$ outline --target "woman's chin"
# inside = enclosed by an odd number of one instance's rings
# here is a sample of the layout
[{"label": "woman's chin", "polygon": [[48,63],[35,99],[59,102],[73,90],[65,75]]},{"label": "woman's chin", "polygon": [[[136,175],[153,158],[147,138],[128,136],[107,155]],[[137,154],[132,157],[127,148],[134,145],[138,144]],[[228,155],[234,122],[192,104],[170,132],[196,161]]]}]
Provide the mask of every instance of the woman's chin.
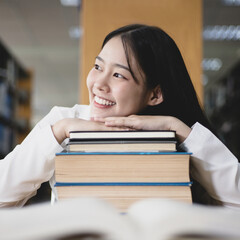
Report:
[{"label": "woman's chin", "polygon": [[97,112],[99,113],[93,112],[92,112],[90,116],[91,121],[92,120],[100,118],[112,117],[115,115],[108,113],[101,113]]},{"label": "woman's chin", "polygon": [[90,111],[90,118],[92,119],[96,118],[100,118],[111,117],[116,116],[116,113],[114,114],[115,113],[108,108],[104,109],[93,107],[92,107]]}]

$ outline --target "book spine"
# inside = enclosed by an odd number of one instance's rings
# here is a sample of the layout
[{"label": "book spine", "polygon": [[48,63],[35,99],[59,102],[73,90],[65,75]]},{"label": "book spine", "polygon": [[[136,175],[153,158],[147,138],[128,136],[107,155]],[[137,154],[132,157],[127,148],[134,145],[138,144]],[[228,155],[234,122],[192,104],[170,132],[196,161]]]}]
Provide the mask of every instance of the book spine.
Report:
[{"label": "book spine", "polygon": [[83,182],[85,183],[77,182],[56,182],[54,186],[56,187],[73,186],[191,186],[192,184],[192,182],[157,182],[159,183],[153,182],[148,183],[146,182]]},{"label": "book spine", "polygon": [[154,152],[76,152],[78,151],[74,152],[64,151],[65,152],[56,153],[56,156],[67,155],[191,155],[191,153],[189,152],[168,152],[164,151],[158,152],[152,151]]},{"label": "book spine", "polygon": [[89,143],[98,141],[99,142],[104,141],[113,142],[119,142],[119,141],[123,142],[123,143],[128,141],[135,142],[149,141],[150,143],[153,142],[162,142],[171,141],[176,142],[176,138],[175,137],[163,138],[154,137],[150,138],[143,138],[145,137],[137,138],[132,138],[128,137],[130,138],[71,138],[70,137],[69,142],[79,142],[79,143],[83,142],[87,142]]}]

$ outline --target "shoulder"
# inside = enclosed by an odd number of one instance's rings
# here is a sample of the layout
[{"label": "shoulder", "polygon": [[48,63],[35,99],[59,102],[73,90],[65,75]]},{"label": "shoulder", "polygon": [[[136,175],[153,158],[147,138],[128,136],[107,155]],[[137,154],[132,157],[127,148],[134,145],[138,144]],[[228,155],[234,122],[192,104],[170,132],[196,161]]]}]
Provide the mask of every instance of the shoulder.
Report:
[{"label": "shoulder", "polygon": [[77,104],[72,107],[66,107],[56,106],[51,109],[50,114],[58,114],[62,117],[64,118],[71,117],[76,117],[85,118],[89,117],[90,109],[88,105],[81,105]]},{"label": "shoulder", "polygon": [[87,105],[81,105],[77,104],[72,107],[66,107],[58,106],[54,106],[50,111],[40,122],[40,124],[49,123],[49,124],[53,124],[58,121],[65,118],[81,118],[86,119],[86,120],[90,118],[90,107]]},{"label": "shoulder", "polygon": [[89,120],[90,118],[90,106],[88,105],[81,105],[77,104],[73,106],[72,110],[74,113],[74,117],[79,118],[86,119],[84,120]]}]

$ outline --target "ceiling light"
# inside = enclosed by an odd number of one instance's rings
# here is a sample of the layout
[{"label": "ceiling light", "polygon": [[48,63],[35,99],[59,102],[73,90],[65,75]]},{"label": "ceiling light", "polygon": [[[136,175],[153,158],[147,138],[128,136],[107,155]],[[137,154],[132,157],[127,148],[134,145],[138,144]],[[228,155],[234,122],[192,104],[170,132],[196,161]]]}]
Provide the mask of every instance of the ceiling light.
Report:
[{"label": "ceiling light", "polygon": [[79,39],[82,35],[83,31],[81,30],[83,29],[78,26],[73,26],[75,27],[71,27],[69,30],[69,34],[70,38],[75,39]]},{"label": "ceiling light", "polygon": [[204,71],[219,71],[222,66],[222,62],[221,59],[217,58],[204,58],[202,62],[202,67]]},{"label": "ceiling light", "polygon": [[208,26],[204,28],[203,35],[204,40],[240,40],[240,25],[235,25],[237,26],[231,25],[217,25],[213,26]]},{"label": "ceiling light", "polygon": [[80,6],[81,2],[81,0],[60,0],[60,1],[63,6],[67,6],[76,7]]},{"label": "ceiling light", "polygon": [[231,6],[240,6],[240,0],[222,0],[222,2],[224,5]]}]

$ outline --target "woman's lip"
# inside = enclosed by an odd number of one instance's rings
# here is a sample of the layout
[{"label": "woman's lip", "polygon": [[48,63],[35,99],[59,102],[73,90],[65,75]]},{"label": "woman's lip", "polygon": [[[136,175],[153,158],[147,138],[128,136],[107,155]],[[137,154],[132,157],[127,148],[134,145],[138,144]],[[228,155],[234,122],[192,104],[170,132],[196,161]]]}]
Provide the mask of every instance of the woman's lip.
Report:
[{"label": "woman's lip", "polygon": [[113,105],[104,105],[100,104],[95,101],[94,102],[94,106],[98,108],[109,108],[115,106]]}]

